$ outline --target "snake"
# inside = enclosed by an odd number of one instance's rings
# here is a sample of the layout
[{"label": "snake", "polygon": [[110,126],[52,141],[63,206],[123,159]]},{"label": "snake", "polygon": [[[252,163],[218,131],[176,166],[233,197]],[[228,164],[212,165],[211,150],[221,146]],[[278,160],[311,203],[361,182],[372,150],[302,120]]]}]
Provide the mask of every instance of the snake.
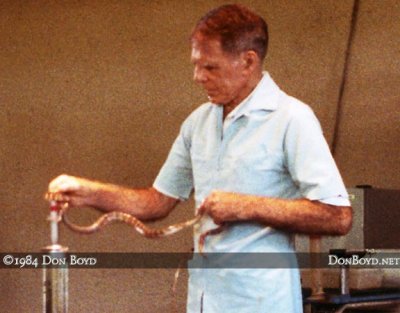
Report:
[{"label": "snake", "polygon": [[[108,224],[115,222],[122,222],[127,224],[135,229],[137,233],[147,238],[162,238],[176,233],[184,229],[195,225],[200,222],[204,215],[197,213],[194,218],[161,228],[150,228],[133,215],[127,213],[116,211],[109,212],[102,215],[90,225],[84,226],[73,224],[68,218],[66,212],[71,209],[71,207],[68,202],[62,200],[62,195],[58,193],[49,192],[45,194],[45,199],[50,202],[50,209],[58,212],[59,216],[59,221],[61,221],[72,231],[82,234],[92,234],[98,231]],[[215,235],[223,231],[226,226],[222,225],[214,229],[209,230],[201,234],[199,238],[199,251],[202,255],[206,237],[210,235]]]}]

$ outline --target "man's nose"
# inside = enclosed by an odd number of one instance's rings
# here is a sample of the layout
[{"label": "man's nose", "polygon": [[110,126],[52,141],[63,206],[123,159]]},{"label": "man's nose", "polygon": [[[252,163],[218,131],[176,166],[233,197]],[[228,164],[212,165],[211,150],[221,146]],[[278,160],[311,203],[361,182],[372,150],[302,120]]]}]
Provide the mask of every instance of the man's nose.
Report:
[{"label": "man's nose", "polygon": [[195,82],[200,84],[204,83],[207,79],[205,71],[200,68],[197,66],[194,67],[193,79]]}]

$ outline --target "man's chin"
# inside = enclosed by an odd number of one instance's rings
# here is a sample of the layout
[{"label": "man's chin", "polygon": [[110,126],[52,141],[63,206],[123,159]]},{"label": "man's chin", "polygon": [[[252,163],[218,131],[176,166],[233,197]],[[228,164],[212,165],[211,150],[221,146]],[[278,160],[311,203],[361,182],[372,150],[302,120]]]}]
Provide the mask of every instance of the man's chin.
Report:
[{"label": "man's chin", "polygon": [[223,105],[223,104],[220,100],[219,101],[217,97],[215,97],[208,95],[207,97],[209,102],[210,102],[217,105]]}]

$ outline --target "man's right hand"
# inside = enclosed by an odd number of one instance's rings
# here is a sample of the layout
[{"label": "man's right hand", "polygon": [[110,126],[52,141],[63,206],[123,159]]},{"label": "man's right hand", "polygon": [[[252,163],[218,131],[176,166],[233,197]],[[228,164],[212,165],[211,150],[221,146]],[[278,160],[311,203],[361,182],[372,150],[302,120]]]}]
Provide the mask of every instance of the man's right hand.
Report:
[{"label": "man's right hand", "polygon": [[53,193],[57,193],[59,201],[68,202],[71,206],[76,207],[93,206],[96,194],[96,193],[100,188],[102,184],[91,180],[63,174],[57,177],[50,182],[48,188],[48,192]]}]

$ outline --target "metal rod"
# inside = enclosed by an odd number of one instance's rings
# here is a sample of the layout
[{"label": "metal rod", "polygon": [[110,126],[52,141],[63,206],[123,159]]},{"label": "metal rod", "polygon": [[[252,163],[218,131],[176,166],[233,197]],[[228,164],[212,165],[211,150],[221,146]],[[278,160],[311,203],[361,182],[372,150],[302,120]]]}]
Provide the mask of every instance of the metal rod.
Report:
[{"label": "metal rod", "polygon": [[68,313],[68,267],[66,263],[66,256],[67,248],[56,244],[43,248],[42,251],[46,253],[43,257],[46,257],[46,264],[49,263],[49,267],[43,266],[43,313]]},{"label": "metal rod", "polygon": [[55,201],[50,201],[50,213],[48,219],[50,223],[50,237],[51,245],[47,246],[42,249],[43,257],[47,262],[43,262],[43,274],[42,284],[43,298],[43,313],[68,313],[68,267],[66,255],[68,248],[58,244],[59,234],[58,224],[60,221],[60,205]]},{"label": "metal rod", "polygon": [[349,270],[350,272],[349,266],[348,266],[345,265],[340,268],[340,276],[341,294],[343,295],[347,295],[350,293],[349,284]]},{"label": "metal rod", "polygon": [[345,310],[353,308],[370,308],[393,305],[400,304],[400,300],[389,300],[385,301],[379,301],[369,302],[351,303],[347,304],[342,307],[338,310],[337,310],[333,313],[343,313]]}]

